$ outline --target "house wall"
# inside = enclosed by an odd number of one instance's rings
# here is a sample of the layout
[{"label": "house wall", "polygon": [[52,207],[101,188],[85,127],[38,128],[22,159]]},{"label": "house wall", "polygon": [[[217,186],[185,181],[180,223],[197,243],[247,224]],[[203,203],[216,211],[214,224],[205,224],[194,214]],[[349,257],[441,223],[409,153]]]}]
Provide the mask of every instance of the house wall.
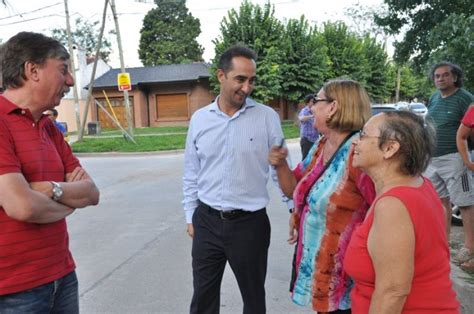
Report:
[{"label": "house wall", "polygon": [[[135,88],[129,91],[129,96],[133,101],[133,110],[132,114],[134,122],[135,127],[144,127],[148,126],[147,110],[146,103],[146,95],[144,91]],[[100,88],[102,89],[94,89],[92,96],[94,98],[91,103],[91,117],[93,121],[99,121],[99,110],[102,110],[95,103],[94,99],[105,99],[103,92],[104,90],[107,95],[108,99],[117,98],[124,98],[124,93],[115,88],[108,88],[104,89]],[[125,120],[121,124],[125,129],[126,125]]]},{"label": "house wall", "polygon": [[[209,90],[209,84],[207,80],[203,81],[168,84],[162,84],[158,86],[150,88],[148,97],[150,118],[150,126],[183,125],[187,125],[193,113],[198,109],[210,103],[215,97]],[[156,95],[171,95],[173,94],[186,94],[187,96],[188,113],[187,117],[170,119],[171,118],[162,118],[158,117],[157,110]]]},{"label": "house wall", "polygon": [[[68,132],[72,132],[77,131],[76,112],[74,103],[74,99],[62,99],[60,105],[56,109],[58,112],[58,121],[67,123]],[[82,121],[85,109],[85,100],[79,100],[79,104],[80,118],[82,124]],[[86,121],[86,123],[94,120],[92,118],[91,110],[89,110]]]},{"label": "house wall", "polygon": [[[162,84],[150,87],[146,90],[135,88],[129,92],[129,96],[133,98],[133,112],[135,127],[161,126],[172,125],[187,125],[192,114],[198,109],[210,103],[215,97],[209,90],[209,84],[207,80],[202,81],[168,84]],[[181,118],[159,118],[157,114],[156,99],[158,95],[172,95],[175,94],[187,94],[187,99],[188,113],[187,117]],[[123,93],[115,89],[109,88],[105,90],[109,98],[119,97],[123,97]],[[91,105],[91,121],[98,121],[98,108],[94,101]],[[102,89],[93,91],[93,97],[99,99],[104,99]]]}]

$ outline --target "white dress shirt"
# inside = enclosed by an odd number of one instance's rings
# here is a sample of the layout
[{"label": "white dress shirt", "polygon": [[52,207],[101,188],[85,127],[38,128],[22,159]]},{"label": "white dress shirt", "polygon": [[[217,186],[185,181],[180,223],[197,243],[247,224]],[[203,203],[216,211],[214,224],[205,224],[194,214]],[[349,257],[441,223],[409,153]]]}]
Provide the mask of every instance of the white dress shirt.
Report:
[{"label": "white dress shirt", "polygon": [[[278,114],[271,108],[248,98],[242,108],[231,117],[221,111],[217,104],[217,99],[211,104],[196,111],[193,115],[190,122],[186,142],[184,166],[183,187],[184,198],[183,203],[187,223],[191,223],[192,216],[198,204],[198,199],[214,208],[222,210],[242,209],[248,211],[255,211],[267,206],[269,198],[266,186],[269,175],[268,155],[271,147],[282,143],[283,135]],[[288,206],[292,208],[293,204],[290,200]]]}]

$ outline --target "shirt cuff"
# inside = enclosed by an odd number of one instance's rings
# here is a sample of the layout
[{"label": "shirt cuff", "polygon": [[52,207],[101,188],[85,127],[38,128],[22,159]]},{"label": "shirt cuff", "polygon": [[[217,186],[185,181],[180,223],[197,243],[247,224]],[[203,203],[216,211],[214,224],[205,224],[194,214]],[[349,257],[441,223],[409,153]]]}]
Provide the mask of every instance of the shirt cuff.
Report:
[{"label": "shirt cuff", "polygon": [[192,217],[194,213],[195,209],[187,209],[189,210],[185,210],[185,216],[186,222],[187,224],[191,224],[192,222]]},{"label": "shirt cuff", "polygon": [[294,202],[293,200],[289,200],[286,202],[287,208],[289,210],[294,208]]}]

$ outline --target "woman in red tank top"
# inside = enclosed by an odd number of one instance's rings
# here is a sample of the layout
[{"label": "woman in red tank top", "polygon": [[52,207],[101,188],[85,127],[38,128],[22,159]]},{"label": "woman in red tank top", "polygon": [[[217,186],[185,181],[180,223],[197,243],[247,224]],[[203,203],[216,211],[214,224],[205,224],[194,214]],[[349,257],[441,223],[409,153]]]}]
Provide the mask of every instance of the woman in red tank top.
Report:
[{"label": "woman in red tank top", "polygon": [[423,119],[407,111],[395,111],[382,113],[371,118],[366,124],[355,144],[353,166],[363,169],[374,181],[377,195],[364,221],[353,233],[344,261],[345,271],[353,278],[355,285],[351,295],[353,313],[459,313],[459,306],[450,277],[449,252],[445,229],[444,209],[430,181],[421,175],[426,168],[434,148],[434,132],[430,126],[426,126]]}]

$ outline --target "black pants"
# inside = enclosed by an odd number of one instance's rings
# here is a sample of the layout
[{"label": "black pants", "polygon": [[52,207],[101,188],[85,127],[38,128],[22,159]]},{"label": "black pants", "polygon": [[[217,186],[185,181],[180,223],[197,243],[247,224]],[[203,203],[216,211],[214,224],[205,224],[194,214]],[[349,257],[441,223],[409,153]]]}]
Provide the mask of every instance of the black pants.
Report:
[{"label": "black pants", "polygon": [[301,137],[300,142],[301,151],[302,155],[302,160],[304,160],[312,146],[313,146],[314,142],[312,142],[306,138],[305,137]]},{"label": "black pants", "polygon": [[194,235],[192,247],[192,260],[194,292],[189,313],[196,314],[219,313],[220,305],[220,293],[221,283],[226,263],[228,262],[236,278],[243,300],[243,314],[262,314],[266,312],[264,283],[266,278],[268,250],[270,242],[270,223],[265,209],[243,216],[228,220],[220,218],[215,210],[204,204],[200,203],[194,214],[192,219],[194,230]]}]

